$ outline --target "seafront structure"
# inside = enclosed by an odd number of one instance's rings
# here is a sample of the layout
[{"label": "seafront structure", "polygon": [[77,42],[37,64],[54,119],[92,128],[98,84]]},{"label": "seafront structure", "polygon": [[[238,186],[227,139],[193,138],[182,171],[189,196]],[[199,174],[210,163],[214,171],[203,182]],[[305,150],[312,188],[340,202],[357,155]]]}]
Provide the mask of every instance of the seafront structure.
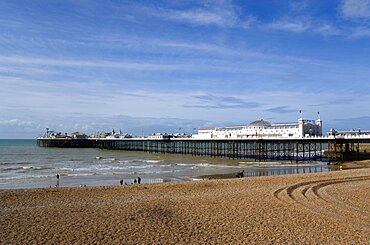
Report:
[{"label": "seafront structure", "polygon": [[203,128],[198,130],[198,134],[192,135],[156,133],[149,136],[137,137],[122,133],[116,134],[114,130],[110,133],[104,133],[94,134],[89,137],[80,133],[69,135],[47,131],[44,137],[37,138],[37,145],[45,147],[89,147],[116,150],[139,151],[154,153],[187,154],[195,156],[227,157],[234,159],[250,159],[258,161],[275,160],[304,161],[320,161],[325,159],[329,161],[366,159],[370,157],[366,149],[370,143],[370,131],[343,131],[339,133],[334,129],[327,135],[322,135],[322,122],[320,118],[316,120],[305,120],[301,117],[297,123],[271,123],[261,119],[244,126],[239,126],[219,128]]},{"label": "seafront structure", "polygon": [[262,119],[257,120],[247,125],[243,126],[234,126],[218,128],[202,128],[198,129],[198,134],[192,135],[192,138],[197,139],[236,139],[261,138],[271,138],[269,137],[278,138],[300,138],[316,136],[322,136],[322,121],[319,117],[316,121],[314,120],[304,120],[303,118],[299,118],[297,123],[273,123],[266,121]]}]

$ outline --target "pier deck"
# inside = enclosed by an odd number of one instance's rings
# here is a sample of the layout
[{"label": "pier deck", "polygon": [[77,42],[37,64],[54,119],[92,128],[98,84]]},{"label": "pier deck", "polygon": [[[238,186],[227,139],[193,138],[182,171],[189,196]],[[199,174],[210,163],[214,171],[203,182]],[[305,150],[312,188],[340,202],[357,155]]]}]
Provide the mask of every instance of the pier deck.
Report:
[{"label": "pier deck", "polygon": [[37,143],[39,146],[46,147],[95,148],[115,150],[137,151],[141,151],[153,153],[174,154],[186,154],[198,156],[225,157],[235,159],[252,159],[256,161],[279,160],[298,161],[341,161],[366,159],[370,158],[369,152],[362,149],[370,143],[370,137],[335,138],[325,137],[312,137],[314,138],[288,139],[267,138],[261,139],[207,139],[203,140],[188,138],[153,139],[143,138],[126,138],[122,139],[100,138],[76,139],[64,139],[38,138]]}]

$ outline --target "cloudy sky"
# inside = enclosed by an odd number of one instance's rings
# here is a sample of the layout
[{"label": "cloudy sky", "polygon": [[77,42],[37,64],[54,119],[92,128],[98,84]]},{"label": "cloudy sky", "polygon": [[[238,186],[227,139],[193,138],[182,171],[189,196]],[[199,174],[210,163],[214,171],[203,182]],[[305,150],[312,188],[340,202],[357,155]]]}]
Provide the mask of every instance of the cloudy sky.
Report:
[{"label": "cloudy sky", "polygon": [[2,0],[0,4],[0,138],[34,138],[43,132],[46,127],[65,132],[82,131],[89,133],[96,130],[109,130],[113,127],[133,134],[150,133],[156,131],[180,131],[192,132],[195,127],[243,124],[261,118],[276,122],[287,122],[296,121],[302,109],[306,119],[315,119],[319,110],[326,129],[370,128],[370,0],[293,0],[289,1],[263,0],[166,1],[136,0],[131,1],[55,0]]}]

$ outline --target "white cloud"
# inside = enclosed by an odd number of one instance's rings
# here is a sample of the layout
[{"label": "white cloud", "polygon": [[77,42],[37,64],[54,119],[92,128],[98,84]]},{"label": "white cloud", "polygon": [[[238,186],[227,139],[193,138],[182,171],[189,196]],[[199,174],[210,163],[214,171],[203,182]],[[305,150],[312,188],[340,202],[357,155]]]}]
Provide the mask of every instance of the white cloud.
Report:
[{"label": "white cloud", "polygon": [[31,126],[35,124],[34,122],[25,120],[14,119],[10,119],[8,120],[0,120],[0,125],[5,126]]},{"label": "white cloud", "polygon": [[166,19],[186,22],[194,24],[203,25],[214,25],[222,27],[231,27],[237,25],[240,21],[236,6],[231,1],[227,0],[221,0],[206,4],[202,4],[203,6],[196,8],[188,9],[184,10],[164,9],[163,8],[151,9],[150,13],[154,16],[160,17]]},{"label": "white cloud", "polygon": [[296,33],[301,33],[306,32],[308,33],[319,34],[323,36],[336,36],[343,35],[347,32],[343,29],[330,23],[322,22],[321,20],[307,17],[292,19],[291,20],[287,17],[282,18],[284,19],[274,21],[261,27],[263,28],[275,30],[288,31]]},{"label": "white cloud", "polygon": [[289,20],[279,20],[270,23],[264,26],[264,27],[268,29],[281,30],[295,32],[297,33],[306,31],[307,30],[310,28],[310,23],[306,21],[302,21],[298,20],[299,21]]},{"label": "white cloud", "polygon": [[341,35],[342,33],[342,31],[334,26],[329,24],[321,24],[323,25],[319,25],[314,31],[324,36]]},{"label": "white cloud", "polygon": [[57,73],[56,71],[48,70],[39,68],[27,67],[22,66],[20,67],[8,65],[3,65],[5,66],[0,67],[0,74],[18,74],[34,76],[35,75],[39,75],[43,76],[50,75],[56,75]]},{"label": "white cloud", "polygon": [[341,6],[341,12],[344,18],[356,18],[369,19],[370,17],[370,0],[343,0]]},{"label": "white cloud", "polygon": [[233,26],[235,22],[235,18],[231,12],[218,13],[207,10],[199,9],[194,9],[196,10],[182,11],[174,11],[172,10],[162,11],[162,16],[165,16],[167,18],[177,20],[181,20],[202,25],[207,25],[212,24],[220,26]]},{"label": "white cloud", "polygon": [[145,62],[117,61],[92,60],[74,59],[59,59],[40,57],[10,56],[0,56],[0,64],[6,64],[4,65],[14,64],[18,66],[23,65],[42,66],[43,68],[48,67],[68,67],[101,68],[116,69],[118,70],[123,69],[133,71],[150,71],[154,72],[159,71],[163,72],[180,71],[184,71],[215,70],[229,72],[234,72],[239,69],[228,65],[210,64],[206,64],[201,60],[189,60],[185,62],[180,62],[176,63],[170,62],[165,63]]},{"label": "white cloud", "polygon": [[30,57],[14,56],[0,56],[0,63],[4,63],[6,64],[10,63],[21,64],[28,64],[39,65],[52,66],[87,67],[93,67],[114,68],[136,70],[153,70],[151,71],[160,70],[174,70],[181,69],[182,66],[175,65],[171,64],[160,64],[144,62],[107,61],[97,60],[91,60],[69,59],[71,60],[65,59],[39,58]]},{"label": "white cloud", "polygon": [[[112,61],[77,59],[63,59],[40,57],[16,56],[0,56],[0,63],[7,66],[14,65],[18,67],[24,66],[29,67],[46,69],[63,68],[77,68],[75,67],[89,68],[114,69],[118,71],[123,70],[128,70],[131,72],[143,71],[154,72],[170,72],[174,71],[191,72],[207,71],[228,72],[234,73],[235,72],[245,73],[250,72],[245,67],[237,66],[218,58],[214,59],[207,57],[201,59],[199,58],[194,58],[182,60],[180,59],[176,61],[176,63],[164,60],[159,63],[143,61],[143,62],[120,61],[116,60]],[[277,55],[271,55],[245,50],[232,49],[225,47],[213,45],[209,45],[200,43],[198,48],[195,46],[199,44],[185,43],[178,43],[178,44],[167,42],[159,45],[170,47],[204,51],[207,52],[217,53],[221,55],[227,55],[231,57],[242,57],[247,58],[251,57],[261,59],[269,59],[283,61],[289,61],[312,62],[312,60],[298,57],[281,56]],[[21,74],[21,72],[16,72],[17,74]],[[275,64],[278,66],[281,64]]]}]

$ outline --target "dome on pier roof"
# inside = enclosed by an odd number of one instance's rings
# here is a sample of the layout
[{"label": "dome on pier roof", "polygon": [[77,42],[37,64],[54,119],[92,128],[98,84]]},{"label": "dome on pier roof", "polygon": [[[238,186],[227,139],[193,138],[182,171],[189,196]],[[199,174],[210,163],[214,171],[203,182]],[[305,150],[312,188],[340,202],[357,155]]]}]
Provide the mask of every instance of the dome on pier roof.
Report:
[{"label": "dome on pier roof", "polygon": [[261,119],[257,120],[253,122],[251,122],[248,126],[263,127],[270,127],[271,125],[271,123],[267,121],[262,120],[264,119]]}]

